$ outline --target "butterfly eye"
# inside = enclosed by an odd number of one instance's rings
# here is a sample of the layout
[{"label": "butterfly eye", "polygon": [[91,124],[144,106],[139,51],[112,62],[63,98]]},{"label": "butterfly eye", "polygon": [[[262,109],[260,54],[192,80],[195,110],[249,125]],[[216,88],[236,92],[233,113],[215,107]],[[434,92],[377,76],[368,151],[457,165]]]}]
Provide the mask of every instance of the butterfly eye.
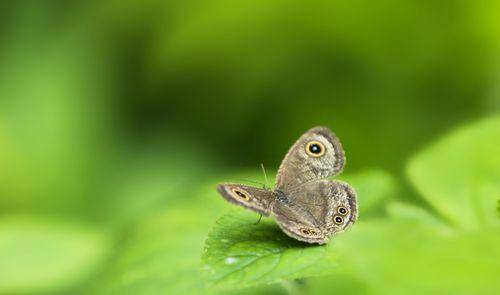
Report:
[{"label": "butterfly eye", "polygon": [[233,193],[236,194],[237,197],[245,201],[249,201],[250,200],[250,196],[245,192],[235,189],[232,189]]},{"label": "butterfly eye", "polygon": [[338,207],[337,211],[342,215],[346,215],[348,212],[346,208],[342,207]]},{"label": "butterfly eye", "polygon": [[338,224],[342,224],[344,219],[340,216],[336,216],[334,219],[335,223]]},{"label": "butterfly eye", "polygon": [[317,141],[311,141],[306,144],[306,148],[305,149],[307,154],[313,157],[320,157],[324,155],[325,151],[324,145],[321,142]]}]

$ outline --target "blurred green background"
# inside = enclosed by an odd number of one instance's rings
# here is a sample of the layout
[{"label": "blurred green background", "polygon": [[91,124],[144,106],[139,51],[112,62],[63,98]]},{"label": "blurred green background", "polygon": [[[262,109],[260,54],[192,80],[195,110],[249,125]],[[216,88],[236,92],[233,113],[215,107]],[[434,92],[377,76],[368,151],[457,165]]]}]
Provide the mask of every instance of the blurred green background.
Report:
[{"label": "blurred green background", "polygon": [[[391,178],[398,188],[390,198],[418,205],[431,213],[449,220],[454,215],[428,199],[427,191],[408,179],[407,164],[411,157],[457,128],[500,114],[500,2],[496,1],[202,1],[48,1],[1,1],[0,15],[0,293],[135,294],[204,294],[211,292],[198,277],[204,240],[217,219],[232,208],[221,200],[214,189],[215,183],[242,179],[262,181],[258,163],[264,163],[272,176],[290,145],[304,131],[316,125],[327,125],[340,137],[347,154],[346,174],[355,176],[371,168]],[[500,199],[498,124],[493,123],[480,145],[489,147],[478,173],[477,182],[488,179],[488,196]],[[352,286],[365,286],[352,294],[371,294],[372,288],[366,277],[342,273],[335,278],[306,280],[307,292],[331,290],[333,284],[348,294]],[[246,294],[298,292],[277,284],[265,284],[240,291]],[[464,136],[465,152],[475,156],[475,141]],[[457,146],[451,145],[435,158],[445,161]],[[455,170],[450,168],[432,178],[438,183]],[[430,290],[447,295],[446,286],[431,284]],[[386,223],[384,205],[373,213]],[[413,288],[403,282],[399,291]],[[385,232],[389,239],[397,239],[398,235]],[[182,262],[175,254],[182,252]]]}]

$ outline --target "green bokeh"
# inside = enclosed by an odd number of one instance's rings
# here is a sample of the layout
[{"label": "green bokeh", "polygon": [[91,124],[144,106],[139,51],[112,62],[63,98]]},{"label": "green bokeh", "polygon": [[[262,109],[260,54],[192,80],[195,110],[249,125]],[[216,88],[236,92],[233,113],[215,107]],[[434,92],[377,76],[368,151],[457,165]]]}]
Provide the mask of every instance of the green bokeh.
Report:
[{"label": "green bokeh", "polygon": [[[500,273],[498,236],[500,191],[500,125],[500,5],[498,1],[308,1],[156,1],[5,1],[0,4],[0,227],[0,293],[135,294],[181,293],[320,294],[326,290],[351,294],[458,293],[454,286],[466,293],[482,285],[482,294],[499,294],[499,283],[488,285],[492,272]],[[214,186],[221,181],[265,181],[257,166],[264,162],[271,179],[289,146],[304,131],[316,125],[327,125],[339,136],[347,153],[346,175],[339,176],[354,185],[360,196],[360,225],[341,237],[332,257],[339,257],[340,266],[323,275],[297,273],[283,277],[273,272],[265,285],[243,281],[241,285],[255,286],[240,290],[209,289],[200,266],[204,244],[217,220],[233,208],[218,196]],[[425,263],[442,262],[434,271],[426,272]],[[464,263],[478,266],[472,276]],[[452,237],[442,234],[440,226],[448,227]],[[404,225],[415,226],[409,236]],[[431,242],[413,246],[422,238]]]}]

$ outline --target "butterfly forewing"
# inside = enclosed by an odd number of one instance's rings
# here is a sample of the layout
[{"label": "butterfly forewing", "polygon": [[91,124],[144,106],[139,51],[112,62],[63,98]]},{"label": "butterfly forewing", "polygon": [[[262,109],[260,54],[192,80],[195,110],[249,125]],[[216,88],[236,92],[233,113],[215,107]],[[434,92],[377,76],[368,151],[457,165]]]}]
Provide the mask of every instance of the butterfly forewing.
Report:
[{"label": "butterfly forewing", "polygon": [[329,129],[325,127],[315,127],[304,133],[294,144],[290,149],[281,164],[276,179],[276,189],[284,192],[289,193],[306,183],[314,180],[318,180],[338,174],[344,168],[345,159],[344,152],[340,142],[333,132]]},{"label": "butterfly forewing", "polygon": [[269,215],[271,211],[270,206],[274,199],[273,192],[269,190],[238,184],[225,183],[227,184],[219,184],[217,188],[219,192],[224,198],[230,202],[244,207],[252,210],[260,214],[267,216]]}]

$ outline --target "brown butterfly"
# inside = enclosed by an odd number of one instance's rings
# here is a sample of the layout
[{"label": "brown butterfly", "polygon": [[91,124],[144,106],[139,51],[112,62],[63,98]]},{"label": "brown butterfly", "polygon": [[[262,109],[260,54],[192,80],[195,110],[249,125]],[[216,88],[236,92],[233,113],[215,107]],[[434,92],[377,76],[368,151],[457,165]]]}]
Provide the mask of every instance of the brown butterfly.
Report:
[{"label": "brown butterfly", "polygon": [[281,164],[276,179],[275,190],[264,189],[238,184],[226,183],[218,185],[218,191],[228,201],[244,207],[266,216],[273,215],[281,229],[289,236],[301,241],[323,244],[329,241],[329,237],[347,229],[356,221],[358,214],[356,191],[346,183],[335,180],[326,180],[325,178],[339,174],[343,169],[345,162],[345,155],[340,142],[333,132],[325,127],[315,127],[304,133],[294,144],[290,149]]}]

